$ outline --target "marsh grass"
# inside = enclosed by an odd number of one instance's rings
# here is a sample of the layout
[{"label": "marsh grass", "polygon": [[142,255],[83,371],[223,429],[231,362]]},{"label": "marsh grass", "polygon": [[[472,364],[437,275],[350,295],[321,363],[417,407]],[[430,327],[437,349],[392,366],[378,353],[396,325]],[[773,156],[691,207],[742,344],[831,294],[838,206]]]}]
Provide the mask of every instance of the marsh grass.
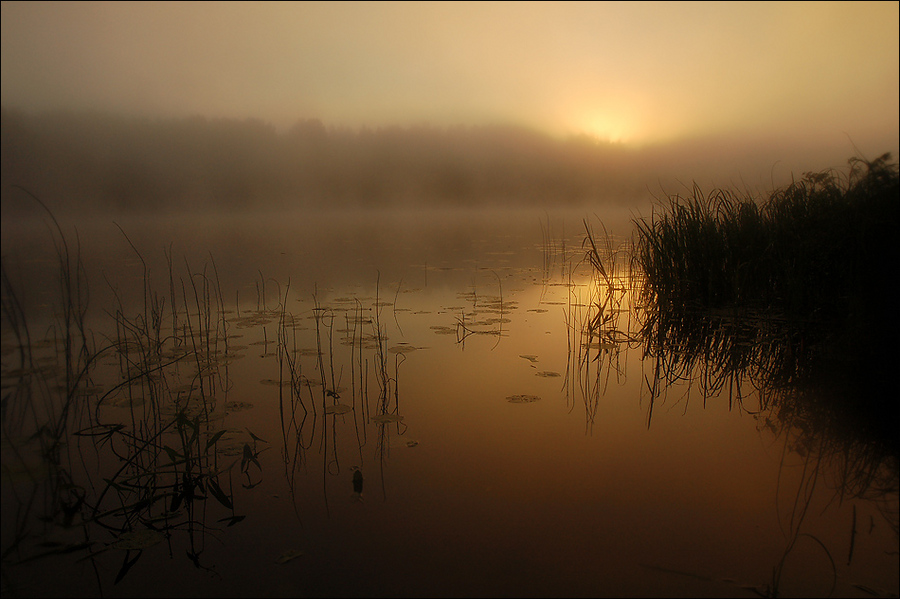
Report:
[{"label": "marsh grass", "polygon": [[[147,262],[122,229],[123,236],[141,265],[141,294],[137,303],[126,303],[111,283],[114,305],[90,329],[87,316],[88,285],[76,232],[74,245],[46,206],[37,198],[28,194],[49,216],[60,281],[52,325],[43,336],[55,367],[42,368],[34,352],[43,346],[28,324],[39,321],[29,314],[3,263],[2,294],[4,344],[14,343],[17,367],[12,369],[5,353],[3,363],[3,485],[16,504],[4,505],[4,527],[12,521],[13,534],[4,534],[2,557],[5,591],[16,592],[15,566],[51,557],[72,554],[91,564],[102,594],[101,562],[122,559],[113,583],[121,582],[148,548],[163,542],[180,545],[196,568],[213,571],[202,558],[210,531],[239,523],[244,517],[236,511],[233,488],[237,462],[250,487],[252,466],[258,467],[263,441],[250,432],[242,450],[232,451],[229,445],[241,443],[222,426],[230,385],[227,362],[228,346],[222,294],[213,260],[197,272],[185,262],[185,275],[177,277],[171,256],[167,253],[168,289],[163,294],[155,291]],[[62,535],[67,541],[47,541]],[[219,509],[206,506],[210,498]]]},{"label": "marsh grass", "polygon": [[742,388],[761,389],[759,409],[777,414],[782,422],[803,421],[808,427],[845,446],[845,455],[897,455],[898,402],[894,398],[889,371],[896,352],[897,325],[890,272],[896,268],[896,231],[900,221],[900,190],[897,164],[887,154],[871,162],[851,158],[848,171],[813,172],[759,202],[721,189],[705,195],[696,186],[689,197],[672,196],[662,211],[636,223],[635,262],[645,275],[640,290],[641,339],[654,367],[651,387],[651,404],[669,382],[695,380],[704,398],[725,390],[731,402],[742,403]]},{"label": "marsh grass", "polygon": [[[570,256],[568,263],[561,271],[568,291],[564,316],[567,333],[567,366],[562,385],[572,410],[578,397],[584,406],[586,433],[592,432],[601,401],[611,383],[624,384],[626,370],[627,349],[636,343],[631,320],[632,276],[630,269],[630,246],[626,240],[616,240],[603,228],[603,237],[596,235],[589,222],[584,220],[585,234],[580,255]],[[586,267],[589,273],[587,284],[576,285],[573,278]]]},{"label": "marsh grass", "polygon": [[492,349],[496,349],[502,338],[506,336],[503,325],[508,321],[507,317],[510,312],[516,309],[516,303],[511,301],[504,301],[502,279],[497,272],[490,270],[491,274],[496,281],[497,289],[497,296],[478,292],[478,272],[474,276],[470,291],[460,294],[459,298],[471,303],[471,307],[467,312],[464,308],[456,319],[455,329],[457,344],[464,348],[466,340],[473,336],[492,336],[496,338]]},{"label": "marsh grass", "polygon": [[[342,298],[328,299],[314,289],[307,318],[314,322],[308,335],[303,334],[305,327],[298,326],[298,317],[288,310],[290,283],[286,286],[281,300],[277,341],[278,379],[271,382],[279,387],[279,406],[286,478],[291,492],[296,515],[302,524],[304,519],[300,506],[307,494],[303,476],[312,457],[319,456],[322,497],[327,516],[331,516],[330,488],[348,474],[346,462],[352,458],[351,474],[354,489],[352,499],[362,501],[362,493],[354,490],[366,466],[378,469],[382,495],[386,498],[384,471],[394,435],[404,435],[407,429],[401,410],[400,373],[408,353],[418,348],[403,346],[389,348],[389,321],[383,317],[383,309],[391,304],[381,300],[380,273],[376,279],[374,298]],[[398,313],[394,309],[392,321],[402,335]]]},{"label": "marsh grass", "polygon": [[[887,155],[870,162],[852,158],[849,172],[829,171],[811,173],[761,202],[721,189],[705,195],[696,186],[689,197],[671,196],[665,209],[648,220],[638,220],[635,258],[645,277],[641,293],[645,309],[642,333],[651,355],[666,347],[703,348],[683,355],[716,356],[705,387],[715,393],[725,382],[717,373],[750,368],[770,384],[788,385],[813,381],[829,370],[834,347],[854,348],[852,353],[881,365],[890,346],[885,332],[895,320],[890,313],[890,270],[896,259],[896,246],[892,239],[899,221],[897,164]],[[689,359],[666,364],[667,375],[674,377],[694,369]]]},{"label": "marsh grass", "polygon": [[[730,404],[751,413],[784,442],[784,453],[801,457],[802,477],[794,493],[778,486],[789,507],[782,521],[786,540],[784,552],[774,565],[771,580],[756,591],[769,597],[780,594],[787,559],[803,540],[822,551],[836,580],[836,560],[822,541],[803,529],[815,489],[827,471],[841,501],[860,497],[875,502],[897,536],[898,442],[896,433],[900,414],[892,377],[898,330],[892,278],[897,265],[896,232],[900,222],[900,190],[897,164],[887,154],[873,161],[850,159],[849,170],[812,173],[760,201],[724,189],[705,194],[695,186],[688,197],[674,195],[650,220],[638,219],[633,262],[641,274],[636,311],[644,353],[652,372],[645,380],[650,396],[648,426],[656,403],[674,384],[686,382],[706,399],[724,392]],[[591,259],[599,277],[606,277],[605,263]],[[598,255],[592,233],[587,231],[592,256]],[[601,302],[592,322],[602,321],[604,312]],[[751,394],[759,400],[757,406],[746,402]]]}]

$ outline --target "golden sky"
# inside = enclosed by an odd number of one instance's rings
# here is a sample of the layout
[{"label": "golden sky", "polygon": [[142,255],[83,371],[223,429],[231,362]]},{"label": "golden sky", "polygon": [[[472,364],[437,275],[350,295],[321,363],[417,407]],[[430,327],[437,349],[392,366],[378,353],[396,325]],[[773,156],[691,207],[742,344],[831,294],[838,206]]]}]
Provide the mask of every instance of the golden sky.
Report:
[{"label": "golden sky", "polygon": [[333,126],[509,123],[530,126],[559,136],[587,132],[603,139],[639,144],[706,136],[793,137],[886,141],[893,150],[898,140],[899,2],[717,2],[337,3],[228,3],[2,2],[2,104],[28,109],[85,108],[158,116],[256,117],[284,127],[301,118],[318,118]]}]

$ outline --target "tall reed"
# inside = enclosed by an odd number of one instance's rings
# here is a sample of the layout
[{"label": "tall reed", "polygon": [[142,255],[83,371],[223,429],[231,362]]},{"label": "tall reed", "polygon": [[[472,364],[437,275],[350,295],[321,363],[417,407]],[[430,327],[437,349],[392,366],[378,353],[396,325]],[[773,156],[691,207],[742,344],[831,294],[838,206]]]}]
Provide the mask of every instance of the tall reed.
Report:
[{"label": "tall reed", "polygon": [[812,449],[835,468],[841,490],[854,496],[896,488],[900,403],[894,399],[892,373],[898,329],[890,274],[896,267],[896,231],[900,224],[900,170],[887,154],[873,161],[851,158],[848,170],[810,173],[761,201],[721,189],[705,195],[695,186],[689,197],[671,196],[663,210],[637,222],[634,260],[645,276],[641,288],[641,336],[654,373],[648,380],[652,402],[672,381],[697,381],[704,397],[727,390],[729,400],[741,404],[745,387],[758,390],[759,406],[743,406],[783,425],[783,433],[800,453]]},{"label": "tall reed", "polygon": [[[123,229],[122,234],[141,262],[141,295],[136,303],[124,301],[112,287],[116,305],[106,313],[110,322],[87,320],[88,285],[79,243],[72,244],[53,215],[39,199],[31,196],[50,216],[61,292],[54,313],[59,316],[48,331],[61,369],[55,371],[38,366],[32,355],[41,342],[29,329],[34,321],[3,264],[2,310],[4,338],[9,330],[18,345],[18,370],[11,369],[4,354],[3,437],[21,452],[12,460],[4,453],[4,487],[17,501],[4,507],[4,528],[9,522],[16,533],[5,537],[2,550],[5,591],[15,590],[15,568],[18,564],[67,553],[79,553],[92,563],[112,558],[114,548],[126,551],[114,583],[124,578],[148,546],[162,541],[167,534],[184,533],[188,557],[200,568],[205,536],[214,525],[206,520],[218,512],[195,507],[212,497],[226,515],[218,521],[232,526],[244,517],[235,513],[230,467],[221,463],[220,447],[226,432],[211,418],[214,411],[222,412],[228,381],[220,369],[221,344],[226,335],[221,291],[213,262],[213,274],[192,271],[189,264],[178,295],[173,262],[168,256],[168,295],[154,291],[149,266]],[[81,529],[82,540],[57,546],[43,545],[44,536],[58,526]],[[257,437],[245,446],[245,453],[255,462]],[[31,484],[22,484],[11,476],[14,471],[26,472]],[[35,468],[31,457],[39,457],[42,466]]]},{"label": "tall reed", "polygon": [[[786,188],[774,191],[766,201],[758,201],[721,189],[705,195],[696,186],[689,197],[671,196],[664,211],[637,221],[636,262],[646,275],[641,292],[644,306],[643,333],[651,353],[662,347],[704,346],[703,355],[716,354],[724,367],[749,367],[772,383],[790,384],[814,380],[829,369],[834,338],[860,349],[866,360],[884,363],[891,321],[889,306],[889,269],[896,253],[892,239],[899,221],[897,164],[886,155],[870,162],[852,158],[848,173],[836,171],[809,173]],[[672,377],[688,372],[694,364],[682,361],[669,373]],[[719,333],[727,329],[733,345],[725,346]],[[769,350],[753,353],[740,348],[767,346]],[[713,374],[711,387],[714,391],[721,381]]]}]

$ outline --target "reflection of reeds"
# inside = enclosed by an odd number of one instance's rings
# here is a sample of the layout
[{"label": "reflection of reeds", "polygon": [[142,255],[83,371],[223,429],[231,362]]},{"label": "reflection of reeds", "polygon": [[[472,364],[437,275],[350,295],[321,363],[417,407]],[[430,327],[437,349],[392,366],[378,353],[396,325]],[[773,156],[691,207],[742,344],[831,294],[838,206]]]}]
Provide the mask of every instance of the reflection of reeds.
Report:
[{"label": "reflection of reeds", "polygon": [[[848,175],[832,172],[810,174],[760,204],[721,190],[705,196],[696,187],[691,198],[672,197],[666,211],[649,221],[638,220],[637,260],[646,276],[642,292],[645,305],[643,337],[654,347],[706,344],[703,355],[716,354],[724,369],[748,365],[771,382],[791,384],[823,374],[811,369],[830,359],[825,337],[859,350],[876,363],[885,361],[885,322],[891,322],[880,292],[888,293],[884,264],[895,251],[891,239],[897,218],[897,165],[884,156],[870,163],[854,160]],[[682,362],[670,373],[673,377],[690,370],[694,365]],[[733,346],[723,346],[723,339],[733,340]],[[719,382],[711,375],[713,392]]]},{"label": "reflection of reeds", "polygon": [[[358,297],[352,301],[353,308],[334,307],[321,299],[317,289],[313,294],[311,314],[314,324],[312,335],[313,349],[298,349],[296,319],[287,309],[289,284],[282,300],[277,355],[281,356],[279,380],[282,389],[291,391],[288,396],[279,398],[286,473],[296,509],[303,490],[298,473],[315,445],[317,455],[322,459],[321,478],[324,507],[330,515],[329,481],[345,473],[345,448],[349,440],[358,461],[357,472],[365,465],[367,457],[365,451],[373,426],[376,441],[374,451],[381,474],[382,490],[384,495],[383,468],[388,456],[392,432],[404,433],[406,427],[400,414],[400,367],[406,359],[404,353],[387,347],[388,336],[387,325],[382,316],[383,303],[380,299],[380,276],[376,281],[374,303],[367,308]],[[349,389],[341,388],[341,377],[349,369]],[[341,331],[338,313],[345,309],[343,320],[346,328]],[[302,367],[303,358],[312,361],[309,367]],[[399,329],[398,314],[394,311],[394,321]],[[308,405],[302,398],[304,391],[310,400]],[[343,355],[339,347],[348,347],[347,354]],[[312,379],[306,376],[307,371],[314,374]],[[338,301],[351,302],[346,298]]]},{"label": "reflection of reeds", "polygon": [[[99,333],[87,328],[87,285],[79,250],[72,248],[50,210],[60,278],[59,319],[50,331],[60,371],[36,370],[32,357],[36,343],[28,329],[31,315],[26,314],[3,264],[3,327],[12,331],[20,348],[17,353],[22,367],[12,372],[4,355],[4,394],[3,438],[23,440],[17,459],[4,455],[4,489],[11,489],[17,505],[4,505],[4,526],[13,521],[16,532],[3,548],[4,581],[12,585],[14,564],[78,551],[91,561],[111,558],[113,548],[126,551],[115,581],[123,579],[147,547],[162,541],[167,534],[184,533],[188,557],[200,568],[204,542],[214,511],[195,508],[211,496],[227,513],[220,521],[230,526],[244,518],[235,513],[229,466],[221,464],[227,432],[213,421],[213,411],[224,412],[224,395],[229,384],[220,367],[225,327],[218,277],[189,271],[178,303],[173,264],[169,256],[168,296],[153,291],[149,267],[126,234],[125,238],[142,264],[142,291],[137,303],[125,303],[113,286],[116,308],[110,313],[112,334],[102,323]],[[83,540],[47,549],[40,540],[59,526],[81,528]],[[251,434],[252,442],[244,444],[246,475],[256,459],[258,438]],[[32,484],[23,486],[12,477],[16,469],[28,473]],[[109,342],[97,347],[92,340],[103,334]],[[39,469],[31,464],[32,455],[42,460]],[[180,302],[185,314],[177,317]]]},{"label": "reflection of reeds", "polygon": [[316,421],[316,413],[313,402],[308,408],[303,399],[304,392],[308,391],[312,401],[312,390],[308,383],[304,381],[297,340],[296,320],[293,314],[287,312],[288,298],[291,286],[288,280],[281,303],[277,341],[277,354],[279,374],[278,383],[278,397],[285,469],[285,475],[293,494],[295,486],[294,476],[304,462],[305,454],[312,442],[312,435],[306,432],[311,426],[314,431]]},{"label": "reflection of reeds", "polygon": [[379,392],[375,407],[369,412],[374,415],[369,419],[377,425],[376,453],[378,458],[382,484],[382,491],[385,496],[386,491],[383,482],[385,461],[389,453],[390,443],[390,424],[395,423],[398,428],[401,426],[399,384],[399,367],[406,358],[402,352],[394,354],[393,376],[391,376],[386,343],[388,337],[380,318],[381,306],[379,300],[379,284],[376,282],[376,292],[375,307],[373,312],[374,362],[374,370]]},{"label": "reflection of reeds", "polygon": [[[493,336],[497,338],[493,348],[497,347],[504,336],[503,325],[506,321],[505,316],[506,312],[513,309],[515,302],[504,302],[503,295],[502,281],[500,277],[495,271],[491,271],[497,281],[498,295],[494,296],[479,296],[477,291],[476,278],[473,279],[472,291],[461,295],[472,302],[472,309],[468,316],[464,309],[456,319],[455,331],[458,344],[465,349],[465,340],[474,335],[486,336]],[[497,314],[496,317],[485,319],[469,321],[467,316],[477,317],[481,313]]]},{"label": "reflection of reeds", "polygon": [[[644,272],[642,334],[648,354],[657,360],[660,376],[670,381],[699,374],[701,387],[705,395],[719,392],[727,384],[737,389],[744,379],[769,390],[802,388],[806,397],[831,395],[831,409],[843,410],[896,453],[897,402],[890,400],[890,384],[877,371],[888,367],[896,330],[887,324],[896,321],[884,299],[889,293],[884,273],[894,251],[891,239],[898,217],[898,167],[884,156],[870,163],[854,160],[847,176],[832,172],[810,174],[759,204],[722,190],[706,197],[695,189],[691,199],[672,197],[668,212],[638,223],[637,260]],[[857,373],[875,367],[875,373],[860,378]],[[846,394],[852,380],[858,393]],[[769,402],[779,393],[768,393]]]},{"label": "reflection of reeds", "polygon": [[576,266],[569,266],[568,298],[565,313],[569,355],[565,383],[567,391],[576,386],[585,408],[586,432],[592,432],[600,401],[613,377],[618,384],[624,381],[626,350],[633,341],[630,317],[630,273],[627,268],[627,245],[618,244],[604,229],[604,237],[598,238],[586,220],[582,262],[588,266],[591,274],[588,284],[580,287],[573,285],[571,278]]},{"label": "reflection of reeds", "polygon": [[[896,432],[900,417],[889,374],[897,333],[886,273],[893,267],[894,233],[900,219],[898,166],[886,155],[870,163],[855,158],[847,175],[831,171],[810,174],[759,203],[722,189],[706,196],[695,187],[690,198],[672,197],[666,210],[649,221],[639,220],[634,260],[643,272],[639,314],[645,354],[651,361],[650,410],[669,385],[682,381],[697,385],[704,398],[727,391],[729,402],[753,413],[784,440],[785,452],[802,456],[804,470],[785,525],[786,546],[765,592],[778,595],[785,561],[803,538],[822,548],[835,573],[835,562],[824,542],[801,530],[818,480],[827,468],[841,498],[867,498],[881,507],[887,521],[897,535],[898,447]],[[758,406],[744,404],[749,390],[757,393]],[[605,276],[601,265],[594,270]]]}]

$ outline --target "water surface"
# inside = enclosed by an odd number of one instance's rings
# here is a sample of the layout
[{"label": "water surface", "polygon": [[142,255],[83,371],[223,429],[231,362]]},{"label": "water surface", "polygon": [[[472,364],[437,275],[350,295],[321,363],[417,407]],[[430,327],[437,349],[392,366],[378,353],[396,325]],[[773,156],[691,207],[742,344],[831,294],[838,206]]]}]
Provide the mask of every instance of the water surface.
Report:
[{"label": "water surface", "polygon": [[[16,339],[4,320],[3,548],[4,594],[162,596],[742,596],[773,592],[800,596],[898,594],[896,490],[866,500],[843,492],[837,466],[773,413],[757,413],[758,391],[747,384],[704,397],[689,380],[650,402],[654,363],[644,357],[624,250],[630,231],[627,212],[587,216],[595,232],[607,226],[619,285],[605,338],[586,337],[583,331],[609,293],[584,260],[584,213],[465,212],[272,214],[249,217],[167,217],[62,223],[73,252],[76,225],[90,298],[86,314],[92,346],[101,348],[130,335],[122,323],[146,323],[147,294],[159,294],[161,352],[190,349],[152,366],[161,378],[144,377],[109,392],[147,364],[118,343],[97,360],[91,383],[103,389],[84,393],[65,440],[58,469],[43,467],[29,436],[40,419],[7,394],[21,384]],[[30,374],[31,401],[58,401],[63,374],[57,257],[47,225],[3,221],[3,266],[25,312],[39,372]],[[184,492],[183,465],[164,448],[179,449],[178,421],[188,437],[197,426],[196,469],[202,487],[169,511]],[[60,497],[85,499],[70,522],[59,509]],[[121,542],[149,528],[148,546]],[[138,472],[141,491],[124,486],[129,469]],[[133,503],[147,496],[157,498],[147,507]]]}]

